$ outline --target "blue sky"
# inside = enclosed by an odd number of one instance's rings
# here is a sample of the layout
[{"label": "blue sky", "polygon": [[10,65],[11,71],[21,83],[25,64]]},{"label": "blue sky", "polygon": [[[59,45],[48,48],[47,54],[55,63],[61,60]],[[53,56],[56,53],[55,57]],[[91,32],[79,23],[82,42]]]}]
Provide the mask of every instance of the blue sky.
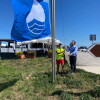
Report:
[{"label": "blue sky", "polygon": [[[91,41],[89,39],[89,35],[92,34],[96,34],[97,36],[97,40],[94,42],[100,42],[100,0],[56,0],[56,38],[60,40],[64,45],[68,45],[72,40],[75,40],[77,43],[77,45],[84,45],[89,46],[91,45]],[[13,9],[11,5],[10,0],[0,0],[0,33],[0,38],[10,38],[10,34],[14,18],[13,11]]]}]

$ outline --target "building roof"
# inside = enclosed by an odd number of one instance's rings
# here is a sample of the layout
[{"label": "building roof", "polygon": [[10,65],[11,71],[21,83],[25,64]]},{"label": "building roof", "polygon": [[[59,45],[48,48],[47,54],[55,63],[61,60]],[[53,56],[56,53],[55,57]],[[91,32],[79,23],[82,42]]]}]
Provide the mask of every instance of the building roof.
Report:
[{"label": "building roof", "polygon": [[14,42],[14,40],[8,39],[0,39],[1,42]]},{"label": "building roof", "polygon": [[[52,38],[50,37],[44,37],[46,38],[32,40],[30,41],[18,42],[18,44],[23,44],[36,43],[42,43],[51,44],[52,42]],[[55,39],[55,41],[56,45],[62,42],[58,41],[60,40]]]}]

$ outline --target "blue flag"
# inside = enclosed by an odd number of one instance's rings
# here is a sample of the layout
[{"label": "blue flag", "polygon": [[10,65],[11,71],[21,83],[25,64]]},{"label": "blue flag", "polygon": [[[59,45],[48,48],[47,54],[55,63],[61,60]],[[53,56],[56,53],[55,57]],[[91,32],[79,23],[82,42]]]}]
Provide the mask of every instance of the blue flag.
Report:
[{"label": "blue flag", "polygon": [[43,1],[44,0],[11,0],[12,2],[13,7],[14,9],[14,13],[15,17],[14,18],[14,22],[11,33],[11,39],[17,41],[21,42],[24,41],[36,39],[47,37],[49,34],[50,36],[50,29],[49,16],[49,12],[48,3]]}]

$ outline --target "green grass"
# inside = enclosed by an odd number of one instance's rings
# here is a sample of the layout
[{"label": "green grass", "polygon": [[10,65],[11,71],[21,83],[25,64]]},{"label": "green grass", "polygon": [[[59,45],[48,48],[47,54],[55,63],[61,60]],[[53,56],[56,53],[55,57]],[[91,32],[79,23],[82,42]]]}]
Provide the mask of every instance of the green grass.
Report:
[{"label": "green grass", "polygon": [[51,59],[49,59],[46,57],[37,57],[39,58],[31,59],[19,59],[1,60],[0,63],[0,100],[99,100],[100,98],[100,75],[95,74],[87,72],[83,70],[77,69],[77,73],[73,74],[70,73],[70,67],[69,69],[67,62],[65,65],[65,69],[66,73],[62,75],[63,74],[57,74],[56,79],[54,83],[52,83],[52,75],[51,70],[52,66],[51,63]]},{"label": "green grass", "polygon": [[93,97],[92,97],[88,94],[85,93],[80,96],[80,100],[93,100]]},{"label": "green grass", "polygon": [[61,99],[62,100],[73,100],[73,99],[72,95],[64,92],[60,95]]}]

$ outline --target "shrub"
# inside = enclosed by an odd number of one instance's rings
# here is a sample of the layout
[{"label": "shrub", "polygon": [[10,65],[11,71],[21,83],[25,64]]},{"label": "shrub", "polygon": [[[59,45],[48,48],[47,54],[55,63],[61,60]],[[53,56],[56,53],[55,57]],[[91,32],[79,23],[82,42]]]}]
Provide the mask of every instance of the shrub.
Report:
[{"label": "shrub", "polygon": [[100,97],[100,86],[98,86],[93,89],[95,90],[90,91],[90,94],[94,97]]},{"label": "shrub", "polygon": [[16,55],[20,55],[23,54],[23,51],[18,51],[20,52],[16,52]]},{"label": "shrub", "polygon": [[64,92],[60,95],[61,99],[62,100],[73,100],[73,99],[72,95],[65,92]]},{"label": "shrub", "polygon": [[27,58],[35,58],[36,56],[36,50],[31,50],[33,51],[26,51],[25,54]]}]

